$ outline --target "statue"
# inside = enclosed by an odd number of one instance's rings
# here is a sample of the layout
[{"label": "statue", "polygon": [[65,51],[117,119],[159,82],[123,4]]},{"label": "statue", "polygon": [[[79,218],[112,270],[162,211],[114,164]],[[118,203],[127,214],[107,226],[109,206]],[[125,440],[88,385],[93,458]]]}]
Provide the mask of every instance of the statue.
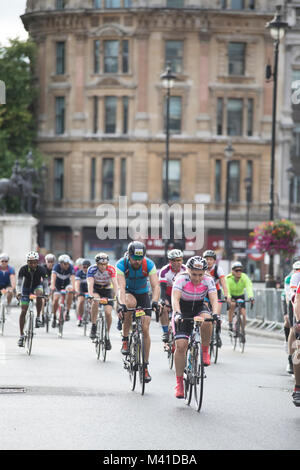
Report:
[{"label": "statue", "polygon": [[[35,204],[35,211],[39,211],[40,207],[40,195],[33,190],[33,181],[39,177],[39,172],[31,166],[21,168],[18,161],[16,161],[12,170],[12,174],[10,178],[4,178],[0,179],[0,204],[6,196],[16,196],[19,198],[22,213],[26,212],[32,215],[33,209],[33,201]],[[27,157],[28,164],[32,163],[32,154],[30,151]],[[6,208],[2,208],[2,212],[5,212]]]}]

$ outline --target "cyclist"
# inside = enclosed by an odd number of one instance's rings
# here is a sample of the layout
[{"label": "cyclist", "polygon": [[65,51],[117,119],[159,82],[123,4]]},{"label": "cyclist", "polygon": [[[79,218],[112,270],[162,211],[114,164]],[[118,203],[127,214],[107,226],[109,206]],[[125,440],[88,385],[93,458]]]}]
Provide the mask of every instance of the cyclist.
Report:
[{"label": "cyclist", "polygon": [[[88,289],[89,296],[98,298],[103,297],[112,299],[117,294],[118,288],[116,278],[116,270],[113,266],[109,264],[109,256],[105,253],[98,253],[95,257],[95,264],[89,267],[87,275]],[[92,324],[90,333],[90,337],[93,341],[96,337],[96,333],[97,329],[96,324],[99,305],[97,301],[93,301],[91,311],[91,318]],[[112,316],[113,302],[111,299],[104,308],[105,312],[108,334],[109,334],[112,322]],[[111,343],[108,337],[106,344],[106,350],[111,350]]]},{"label": "cyclist", "polygon": [[290,279],[289,289],[287,289],[287,294],[289,298],[289,322],[290,328],[288,340],[288,360],[287,373],[293,374],[294,372],[292,356],[292,344],[294,340],[294,336],[292,328],[294,324],[294,305],[296,293],[298,286],[300,282],[300,260],[293,263],[292,269],[293,269],[291,274]]},{"label": "cyclist", "polygon": [[21,312],[19,321],[20,329],[20,337],[18,343],[19,348],[24,346],[24,333],[25,317],[28,309],[30,293],[37,295],[36,305],[37,313],[36,323],[35,325],[38,329],[42,324],[40,317],[42,306],[42,300],[40,297],[44,292],[47,296],[49,293],[49,288],[48,284],[47,273],[44,267],[38,265],[39,259],[39,253],[31,251],[27,255],[27,264],[21,267],[18,274],[17,293],[17,298],[21,300]]},{"label": "cyclist", "polygon": [[71,260],[69,256],[65,254],[58,257],[58,263],[54,267],[52,272],[51,281],[51,290],[54,294],[53,309],[53,318],[52,327],[55,328],[56,326],[56,315],[59,303],[60,291],[65,290],[67,291],[66,300],[67,304],[66,308],[67,310],[65,318],[65,322],[70,320],[70,314],[69,314],[72,302],[73,294],[75,290],[75,276],[74,269],[71,263]]},{"label": "cyclist", "polygon": [[[184,319],[200,315],[204,318],[211,318],[211,314],[204,300],[207,296],[211,303],[214,321],[219,319],[218,310],[218,302],[217,291],[214,280],[206,272],[208,267],[205,259],[199,256],[193,256],[186,262],[187,272],[178,274],[174,282],[172,291],[173,327],[176,347],[174,356],[176,373],[176,383],[175,394],[176,398],[184,398],[184,392],[183,377],[189,338],[193,327],[190,321]],[[203,361],[205,366],[210,366],[210,361],[209,347],[212,331],[212,324],[207,322],[201,326]]]},{"label": "cyclist", "polygon": [[[240,299],[245,300],[244,290],[246,289],[252,308],[254,301],[254,296],[252,282],[250,278],[243,272],[243,266],[241,262],[235,261],[232,265],[232,272],[226,276],[226,281],[228,292],[228,298],[230,306],[228,311],[229,331],[232,332],[233,330],[232,324],[234,312],[236,306],[235,302],[230,301]],[[244,329],[246,325],[246,311],[245,304],[243,302],[241,310],[243,325]],[[245,341],[245,338],[242,339]]]},{"label": "cyclist", "polygon": [[299,283],[295,293],[294,306],[294,323],[291,327],[291,331],[290,335],[291,339],[291,352],[293,356],[293,365],[295,380],[295,387],[292,396],[292,400],[296,407],[300,406],[300,353],[299,349],[300,341],[300,283]]},{"label": "cyclist", "polygon": [[88,291],[87,280],[87,275],[88,269],[91,265],[91,262],[87,259],[83,259],[82,264],[82,268],[76,272],[75,279],[75,290],[78,295],[77,312],[76,310],[78,322],[77,325],[79,328],[82,324],[82,317],[84,309],[85,295]]},{"label": "cyclist", "polygon": [[84,258],[79,258],[75,261],[74,268],[75,273],[76,275],[78,271],[82,270],[83,262]]},{"label": "cyclist", "polygon": [[[205,258],[207,262],[208,266],[208,272],[214,279],[216,285],[217,291],[218,299],[221,300],[222,294],[222,289],[224,296],[224,300],[227,301],[228,293],[227,285],[226,283],[225,274],[222,268],[216,264],[216,255],[215,251],[211,250],[206,250],[203,254],[203,258]],[[218,313],[220,316],[222,308],[222,304],[218,302]],[[218,335],[218,347],[222,347],[222,343],[220,335]],[[220,334],[221,332],[221,326],[220,321],[217,327]]]},{"label": "cyclist", "polygon": [[[45,256],[45,263],[41,265],[45,268],[45,269],[47,273],[47,277],[49,286],[50,289],[51,283],[51,278],[52,272],[56,258],[54,254],[50,253]],[[43,298],[42,316],[43,320],[43,325],[44,323],[44,311],[45,301]]]},{"label": "cyclist", "polygon": [[167,255],[169,263],[161,268],[159,274],[159,278],[161,293],[161,300],[166,304],[163,309],[160,319],[162,330],[163,331],[162,340],[165,344],[169,342],[169,313],[171,309],[171,296],[173,283],[175,278],[178,273],[186,271],[186,267],[183,264],[183,252],[178,249],[173,249],[168,251]]},{"label": "cyclist", "polygon": [[[142,242],[136,241],[129,243],[126,255],[117,262],[117,278],[119,289],[119,303],[120,305],[118,310],[119,318],[124,318],[123,327],[122,347],[121,352],[124,356],[128,354],[128,339],[131,323],[131,312],[126,312],[127,308],[131,308],[140,307],[146,309],[152,308],[158,312],[159,308],[158,302],[160,295],[160,289],[156,267],[153,261],[146,257],[146,247]],[[145,380],[148,384],[151,380],[148,368],[150,350],[151,342],[149,329],[151,320],[151,310],[146,310],[146,314],[142,319],[142,326],[144,338],[145,352]],[[152,289],[152,305],[150,305],[148,278]]]},{"label": "cyclist", "polygon": [[[16,290],[16,284],[15,269],[11,266],[8,265],[9,260],[9,256],[5,253],[1,253],[0,256],[0,290],[5,289],[7,290],[7,299],[8,307],[10,304],[13,296],[13,292],[14,294]],[[0,296],[1,296],[1,292],[0,291]]]}]

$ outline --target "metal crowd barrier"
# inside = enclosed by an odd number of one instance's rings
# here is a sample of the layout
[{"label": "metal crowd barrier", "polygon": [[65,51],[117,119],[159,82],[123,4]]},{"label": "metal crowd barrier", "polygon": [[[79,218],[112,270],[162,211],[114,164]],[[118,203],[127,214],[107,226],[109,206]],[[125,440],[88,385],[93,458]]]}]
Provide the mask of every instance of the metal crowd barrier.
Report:
[{"label": "metal crowd barrier", "polygon": [[[263,330],[272,331],[276,330],[276,331],[281,333],[283,330],[283,309],[281,295],[284,289],[267,288],[262,289],[254,289],[254,295],[255,301],[252,310],[250,307],[250,303],[246,303],[247,321],[247,326]],[[222,314],[227,316],[226,313],[226,304],[223,303]]]}]

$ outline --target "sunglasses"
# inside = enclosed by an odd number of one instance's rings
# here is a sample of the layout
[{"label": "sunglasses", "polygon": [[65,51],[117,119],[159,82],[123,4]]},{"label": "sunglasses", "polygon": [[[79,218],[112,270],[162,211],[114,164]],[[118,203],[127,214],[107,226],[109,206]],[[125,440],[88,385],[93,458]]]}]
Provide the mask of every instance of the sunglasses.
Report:
[{"label": "sunglasses", "polygon": [[242,272],[242,269],[236,269],[233,271],[238,272]]}]

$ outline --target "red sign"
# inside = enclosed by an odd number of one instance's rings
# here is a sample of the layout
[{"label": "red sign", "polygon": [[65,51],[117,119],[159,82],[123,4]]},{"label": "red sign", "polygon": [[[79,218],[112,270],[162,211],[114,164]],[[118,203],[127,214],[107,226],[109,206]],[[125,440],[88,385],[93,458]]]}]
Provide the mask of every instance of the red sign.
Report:
[{"label": "red sign", "polygon": [[254,252],[248,254],[248,257],[253,260],[256,261],[260,261],[264,259],[264,254],[258,253],[260,252],[255,252],[256,248],[255,244],[254,243],[250,243],[252,244],[249,244],[249,250],[253,250]]}]

